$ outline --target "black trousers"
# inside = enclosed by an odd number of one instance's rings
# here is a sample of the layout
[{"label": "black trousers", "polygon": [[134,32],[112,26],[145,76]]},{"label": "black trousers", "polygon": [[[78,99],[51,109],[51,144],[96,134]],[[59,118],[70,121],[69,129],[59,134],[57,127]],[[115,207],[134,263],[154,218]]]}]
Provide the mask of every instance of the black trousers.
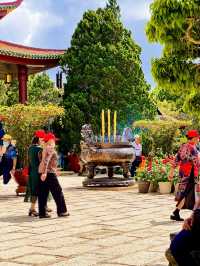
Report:
[{"label": "black trousers", "polygon": [[45,181],[41,181],[41,179],[40,178],[39,187],[38,199],[39,211],[39,216],[44,216],[46,213],[46,208],[49,191],[52,195],[57,207],[57,212],[58,216],[59,214],[67,212],[67,208],[66,206],[64,197],[61,186],[60,185],[58,179],[56,175],[52,173],[48,173]]},{"label": "black trousers", "polygon": [[131,174],[131,177],[134,177],[136,174],[136,170],[139,166],[142,161],[142,157],[140,156],[136,156],[135,160],[132,162],[131,171],[130,170]]}]

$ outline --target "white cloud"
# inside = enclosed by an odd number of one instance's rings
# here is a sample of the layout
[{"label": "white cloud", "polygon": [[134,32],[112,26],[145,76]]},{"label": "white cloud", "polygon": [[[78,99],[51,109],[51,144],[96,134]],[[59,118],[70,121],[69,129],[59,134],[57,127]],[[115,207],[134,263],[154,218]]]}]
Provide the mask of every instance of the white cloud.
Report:
[{"label": "white cloud", "polygon": [[121,0],[119,2],[121,9],[123,18],[126,20],[131,21],[144,20],[148,20],[150,17],[150,12],[149,7],[152,0]]},{"label": "white cloud", "polygon": [[[1,39],[4,39],[12,41],[21,43],[27,45],[33,45],[35,39],[39,36],[43,35],[43,33],[47,32],[52,28],[56,27],[60,27],[63,25],[64,21],[62,17],[56,15],[51,12],[46,10],[44,5],[44,9],[39,10],[33,8],[33,4],[36,0],[30,0],[28,1],[24,1],[21,6],[17,8],[14,12],[11,13],[2,20],[0,24],[0,33]],[[34,7],[38,7],[35,5],[34,3]]]}]

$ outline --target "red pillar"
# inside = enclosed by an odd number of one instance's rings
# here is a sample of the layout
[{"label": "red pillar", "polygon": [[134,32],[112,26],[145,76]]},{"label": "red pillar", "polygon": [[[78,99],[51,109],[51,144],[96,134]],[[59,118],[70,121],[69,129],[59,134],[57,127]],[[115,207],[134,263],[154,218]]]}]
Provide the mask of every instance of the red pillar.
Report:
[{"label": "red pillar", "polygon": [[27,87],[28,75],[28,71],[27,67],[23,65],[19,65],[18,68],[18,73],[19,89],[19,103],[24,104],[27,102]]}]

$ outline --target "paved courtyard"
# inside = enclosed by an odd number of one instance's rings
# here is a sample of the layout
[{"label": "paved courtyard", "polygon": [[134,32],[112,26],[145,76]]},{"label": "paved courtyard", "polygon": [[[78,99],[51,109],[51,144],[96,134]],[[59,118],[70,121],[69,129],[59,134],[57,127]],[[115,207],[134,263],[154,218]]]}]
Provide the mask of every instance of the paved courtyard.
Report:
[{"label": "paved courtyard", "polygon": [[[177,231],[181,228],[181,223],[178,223],[169,221],[169,215],[174,206],[174,199],[172,195],[146,194],[138,194],[136,186],[131,188],[117,189],[93,190],[83,189],[81,185],[83,178],[75,175],[69,175],[60,178],[71,216],[67,218],[57,218],[54,212],[52,219],[42,220],[35,218],[31,218],[27,216],[29,204],[23,202],[23,197],[16,197],[15,193],[16,183],[13,181],[7,186],[0,185],[0,266],[44,265],[61,266],[90,266],[94,265],[109,266],[118,266],[127,265],[142,266],[146,265],[157,266],[168,265],[164,257],[164,252],[169,244],[169,233]],[[55,210],[55,206],[52,200],[48,205]],[[187,217],[190,212],[184,211],[183,216]]]}]

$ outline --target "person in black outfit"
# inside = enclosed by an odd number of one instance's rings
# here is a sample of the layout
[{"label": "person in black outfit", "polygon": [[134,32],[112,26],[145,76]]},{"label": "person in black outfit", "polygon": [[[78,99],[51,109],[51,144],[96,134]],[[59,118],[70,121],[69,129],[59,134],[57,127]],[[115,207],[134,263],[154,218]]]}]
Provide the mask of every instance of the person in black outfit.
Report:
[{"label": "person in black outfit", "polygon": [[42,156],[42,160],[39,166],[39,173],[41,173],[39,184],[39,193],[38,197],[39,211],[39,218],[48,218],[51,216],[50,215],[46,213],[46,209],[47,199],[50,191],[52,195],[57,207],[57,213],[58,217],[64,217],[69,216],[65,202],[64,196],[60,185],[57,176],[57,161],[58,159],[57,154],[55,150],[55,137],[52,133],[48,133],[44,139],[46,143]]},{"label": "person in black outfit", "polygon": [[195,257],[195,252],[200,253],[200,239],[199,241],[200,233],[200,209],[196,209],[193,213],[192,217],[187,220],[186,220],[185,224],[189,223],[189,227],[188,229],[188,225],[183,227],[183,230],[177,234],[176,235],[172,241],[170,247],[166,252],[166,256],[171,265],[175,265],[175,261],[178,266],[199,266],[200,264],[199,257]]}]

